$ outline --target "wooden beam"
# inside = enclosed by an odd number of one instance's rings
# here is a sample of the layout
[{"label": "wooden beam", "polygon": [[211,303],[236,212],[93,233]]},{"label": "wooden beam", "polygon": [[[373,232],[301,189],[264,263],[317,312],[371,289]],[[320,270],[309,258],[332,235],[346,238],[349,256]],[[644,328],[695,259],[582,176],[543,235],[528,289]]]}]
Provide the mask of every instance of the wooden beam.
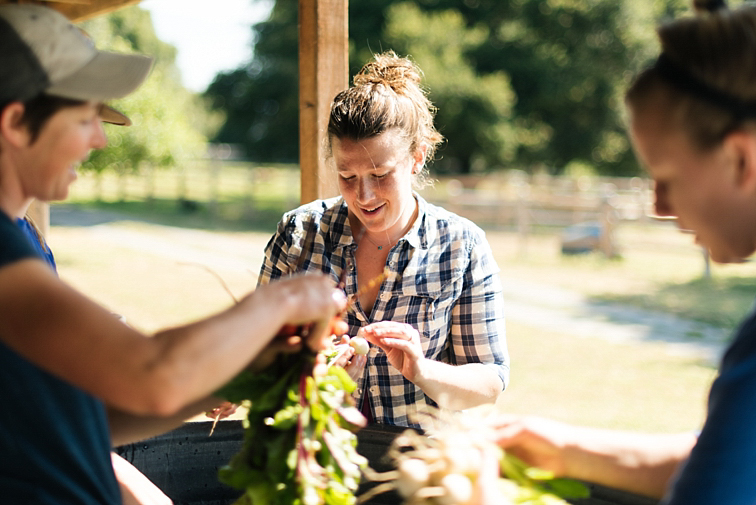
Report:
[{"label": "wooden beam", "polygon": [[306,203],[315,199],[333,196],[338,193],[335,174],[327,170],[325,146],[326,132],[331,103],[335,95],[348,86],[348,0],[299,0],[299,107],[300,111],[299,130],[300,140],[301,202]]}]

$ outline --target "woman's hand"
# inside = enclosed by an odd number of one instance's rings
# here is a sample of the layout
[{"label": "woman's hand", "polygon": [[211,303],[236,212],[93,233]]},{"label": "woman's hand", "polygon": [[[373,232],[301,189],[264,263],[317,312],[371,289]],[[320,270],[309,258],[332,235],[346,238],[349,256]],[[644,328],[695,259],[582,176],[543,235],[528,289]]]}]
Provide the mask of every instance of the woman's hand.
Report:
[{"label": "woman's hand", "polygon": [[545,418],[504,415],[496,419],[493,424],[494,432],[494,439],[498,445],[508,452],[522,460],[527,464],[551,471],[557,476],[564,476],[566,473],[565,448],[568,444],[568,440],[573,438],[575,427],[567,424]]},{"label": "woman's hand", "polygon": [[250,365],[253,370],[262,370],[272,363],[278,354],[299,352],[305,344],[314,351],[321,351],[331,345],[333,335],[341,336],[349,327],[339,316],[346,306],[347,301],[344,292],[334,286],[332,281],[325,276],[309,274],[293,276],[260,287],[253,293],[253,297],[271,305],[271,310],[285,310],[285,323],[278,331],[275,337]]},{"label": "woman's hand", "polygon": [[344,346],[343,351],[336,360],[331,363],[331,365],[341,366],[346,370],[352,380],[356,382],[362,374],[367,361],[367,357],[366,354],[357,354],[354,347],[350,345],[351,338],[345,334],[341,336],[340,346]]},{"label": "woman's hand", "polygon": [[403,374],[405,378],[413,382],[421,372],[422,363],[426,360],[418,331],[408,324],[391,321],[382,321],[363,327],[359,330],[358,335],[363,337],[370,343],[378,346],[386,353],[389,363]]}]

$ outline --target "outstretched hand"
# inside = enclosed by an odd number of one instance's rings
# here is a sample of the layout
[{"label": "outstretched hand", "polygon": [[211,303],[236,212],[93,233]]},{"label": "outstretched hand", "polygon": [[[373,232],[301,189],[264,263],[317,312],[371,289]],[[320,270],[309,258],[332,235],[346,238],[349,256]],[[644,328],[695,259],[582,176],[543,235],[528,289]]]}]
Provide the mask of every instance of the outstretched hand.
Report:
[{"label": "outstretched hand", "polygon": [[526,417],[510,415],[502,415],[496,419],[493,425],[493,436],[496,443],[502,448],[531,466],[535,466],[552,472],[557,476],[564,476],[567,472],[564,452],[570,437],[570,432],[575,428],[567,424],[548,419],[530,416]]}]

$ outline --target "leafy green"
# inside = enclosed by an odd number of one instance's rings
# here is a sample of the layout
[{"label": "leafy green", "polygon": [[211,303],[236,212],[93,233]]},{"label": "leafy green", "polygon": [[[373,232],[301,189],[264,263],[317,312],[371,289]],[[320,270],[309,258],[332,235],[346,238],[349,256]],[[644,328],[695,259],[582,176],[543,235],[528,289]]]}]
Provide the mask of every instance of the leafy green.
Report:
[{"label": "leafy green", "polygon": [[271,365],[260,373],[244,371],[215,394],[229,401],[248,405],[243,449],[218,471],[221,482],[246,492],[235,505],[354,505],[362,468],[367,467],[367,460],[356,452],[356,437],[353,431],[364,424],[364,419],[355,407],[350,394],[357,387],[342,367],[332,366],[322,375],[312,375],[316,356],[310,352],[281,356]]},{"label": "leafy green", "polygon": [[529,503],[538,504],[543,503],[543,505],[554,502],[549,495],[553,495],[567,499],[587,498],[591,495],[588,487],[578,481],[562,478],[555,478],[551,472],[534,467],[530,467],[525,463],[509,453],[504,452],[500,461],[502,474],[517,484],[520,488],[520,492],[527,496],[522,496]]}]

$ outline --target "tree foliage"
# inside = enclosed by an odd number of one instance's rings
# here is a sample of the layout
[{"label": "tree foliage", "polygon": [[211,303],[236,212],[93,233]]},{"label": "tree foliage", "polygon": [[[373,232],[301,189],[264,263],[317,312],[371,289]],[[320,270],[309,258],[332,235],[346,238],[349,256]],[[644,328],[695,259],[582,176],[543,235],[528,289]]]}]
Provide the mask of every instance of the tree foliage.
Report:
[{"label": "tree foliage", "polygon": [[109,145],[104,149],[94,151],[83,168],[98,171],[113,169],[128,171],[137,170],[144,164],[167,167],[175,165],[178,160],[203,154],[206,148],[207,135],[215,132],[209,130],[212,120],[197,97],[182,86],[179,72],[175,64],[176,51],[174,47],[159,40],[155,34],[149,13],[137,7],[129,7],[83,23],[82,28],[88,32],[96,42],[98,48],[120,52],[148,54],[156,59],[151,73],[139,89],[126,98],[115,101],[110,104],[128,115],[134,124],[129,127],[105,125]]},{"label": "tree foliage", "polygon": [[[443,172],[466,172],[514,167],[529,170],[544,169],[557,174],[573,162],[606,174],[633,174],[638,170],[625,135],[622,95],[632,75],[658,53],[654,27],[661,20],[688,9],[689,0],[421,0],[400,2],[395,0],[363,0],[349,5],[351,75],[376,53],[390,49],[412,58],[424,71],[431,99],[438,106],[437,126],[447,140],[434,167]],[[252,159],[272,161],[296,161],[298,156],[297,39],[296,25],[297,1],[277,0],[268,21],[255,25],[254,57],[245,67],[218,76],[207,92],[214,105],[228,116],[216,140],[243,144]]]}]

